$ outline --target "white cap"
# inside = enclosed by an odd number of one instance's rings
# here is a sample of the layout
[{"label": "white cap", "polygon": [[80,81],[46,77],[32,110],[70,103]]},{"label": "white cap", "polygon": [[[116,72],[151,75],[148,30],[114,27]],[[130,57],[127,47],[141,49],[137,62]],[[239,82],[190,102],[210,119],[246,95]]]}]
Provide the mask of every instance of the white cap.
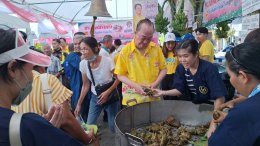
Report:
[{"label": "white cap", "polygon": [[169,33],[169,32],[165,35],[164,42],[175,41],[176,41],[176,38],[174,34],[173,33]]}]

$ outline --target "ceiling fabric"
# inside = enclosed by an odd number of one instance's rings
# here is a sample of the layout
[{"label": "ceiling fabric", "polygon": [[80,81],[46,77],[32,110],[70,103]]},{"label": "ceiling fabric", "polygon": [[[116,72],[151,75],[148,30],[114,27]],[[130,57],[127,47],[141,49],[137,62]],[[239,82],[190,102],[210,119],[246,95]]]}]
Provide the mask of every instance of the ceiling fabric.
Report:
[{"label": "ceiling fabric", "polygon": [[[8,0],[18,7],[32,11],[36,13],[45,13],[49,15],[54,17],[56,19],[71,23],[84,22],[88,22],[92,21],[92,17],[86,16],[84,16],[85,14],[88,10],[91,4],[91,0]],[[132,0],[106,0],[106,4],[108,11],[112,16],[112,18],[98,18],[98,20],[114,20],[131,19],[133,14],[132,7]],[[0,2],[0,11],[9,12],[4,6],[4,4]]]}]

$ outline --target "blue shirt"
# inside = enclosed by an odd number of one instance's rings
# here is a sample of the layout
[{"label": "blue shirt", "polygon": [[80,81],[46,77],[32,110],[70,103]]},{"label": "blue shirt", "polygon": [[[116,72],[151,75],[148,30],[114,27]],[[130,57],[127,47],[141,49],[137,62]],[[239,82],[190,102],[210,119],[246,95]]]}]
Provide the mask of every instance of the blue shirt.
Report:
[{"label": "blue shirt", "polygon": [[71,98],[71,104],[73,111],[75,108],[77,103],[80,96],[82,84],[82,77],[81,73],[79,69],[79,67],[81,60],[80,54],[76,52],[72,52],[74,53],[71,53],[67,56],[65,61],[68,69],[69,69],[70,73],[70,87],[73,92],[73,94]]},{"label": "blue shirt", "polygon": [[[175,73],[173,86],[186,97],[189,97],[189,100],[193,101],[195,103],[208,103],[209,100],[214,100],[220,97],[226,96],[227,95],[227,91],[223,81],[222,80],[220,75],[216,66],[209,62],[200,59],[199,64],[197,71],[193,76],[188,69],[187,71],[186,71],[182,64],[179,64],[177,68]],[[189,88],[187,80],[188,79],[190,78],[191,81],[194,86],[193,88],[195,93],[191,93],[191,88]],[[189,76],[188,78],[186,77]]]},{"label": "blue shirt", "polygon": [[[21,129],[20,133],[22,144],[24,146],[83,146],[82,144],[75,140],[67,134],[61,130],[52,126],[50,123],[40,116],[36,114],[32,113],[26,113],[25,115],[24,113],[21,122]],[[3,146],[10,146],[9,137],[9,124],[11,117],[14,112],[12,110],[0,107],[0,145]]]},{"label": "blue shirt", "polygon": [[229,110],[228,114],[224,120],[212,135],[209,140],[209,146],[260,146],[260,118],[259,114],[260,110],[260,93],[257,93],[257,94],[251,97],[239,104],[238,104],[233,108]]}]

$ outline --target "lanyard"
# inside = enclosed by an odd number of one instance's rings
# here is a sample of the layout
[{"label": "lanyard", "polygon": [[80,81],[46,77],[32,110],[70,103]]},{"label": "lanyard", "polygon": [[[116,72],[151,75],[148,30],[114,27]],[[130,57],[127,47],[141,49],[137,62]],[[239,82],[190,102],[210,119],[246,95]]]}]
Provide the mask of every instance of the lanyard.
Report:
[{"label": "lanyard", "polygon": [[255,95],[260,92],[260,84],[258,84],[253,90],[248,97],[249,98]]}]

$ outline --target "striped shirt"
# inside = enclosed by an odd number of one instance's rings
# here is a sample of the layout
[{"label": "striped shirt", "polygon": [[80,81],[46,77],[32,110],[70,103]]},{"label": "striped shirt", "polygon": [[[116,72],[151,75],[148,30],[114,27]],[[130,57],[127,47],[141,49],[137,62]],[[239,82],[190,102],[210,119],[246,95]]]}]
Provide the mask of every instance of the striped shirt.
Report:
[{"label": "striped shirt", "polygon": [[193,79],[191,74],[189,70],[187,69],[185,69],[185,75],[188,87],[190,91],[193,95],[196,95],[197,94]]},{"label": "striped shirt", "polygon": [[[42,89],[42,85],[39,72],[33,71],[33,80],[32,87],[33,87],[31,92],[24,100],[20,105],[16,106],[12,106],[12,110],[13,110],[18,113],[22,113],[31,112],[41,115],[46,114],[47,112],[47,108],[46,103]],[[72,96],[72,91],[71,91],[64,86],[62,84],[56,77],[50,74],[48,74],[48,82],[49,86],[51,89],[52,99],[52,103],[56,105],[57,104],[62,104],[66,99],[70,100],[71,94]]]}]

